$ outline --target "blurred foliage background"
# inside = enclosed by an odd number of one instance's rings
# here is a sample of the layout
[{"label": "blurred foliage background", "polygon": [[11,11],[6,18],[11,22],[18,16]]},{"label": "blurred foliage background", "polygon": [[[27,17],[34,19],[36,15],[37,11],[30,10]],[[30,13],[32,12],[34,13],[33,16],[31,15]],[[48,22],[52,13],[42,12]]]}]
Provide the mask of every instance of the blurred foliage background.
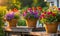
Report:
[{"label": "blurred foliage background", "polygon": [[22,9],[26,7],[30,7],[35,6],[33,7],[41,6],[43,8],[49,6],[45,3],[48,3],[43,1],[45,0],[10,0],[7,2],[8,6],[7,4],[7,9],[13,9],[15,7],[18,9]]},{"label": "blurred foliage background", "polygon": [[[42,8],[49,7],[49,5],[46,1],[45,3],[44,0],[8,0],[4,1],[6,0],[1,0],[2,2],[0,4],[0,36],[5,36],[3,34],[5,33],[1,30],[3,30],[2,27],[4,24],[3,20],[2,22],[4,15],[8,12],[6,11],[14,8],[18,8],[16,9],[21,10],[28,8],[29,7],[34,7],[41,6]],[[18,26],[26,26],[25,20],[21,20],[21,18],[18,22]]]},{"label": "blurred foliage background", "polygon": [[5,13],[6,15],[7,8],[4,6],[0,6],[0,36],[4,36],[4,34],[2,26],[4,26],[4,24],[3,20]]}]

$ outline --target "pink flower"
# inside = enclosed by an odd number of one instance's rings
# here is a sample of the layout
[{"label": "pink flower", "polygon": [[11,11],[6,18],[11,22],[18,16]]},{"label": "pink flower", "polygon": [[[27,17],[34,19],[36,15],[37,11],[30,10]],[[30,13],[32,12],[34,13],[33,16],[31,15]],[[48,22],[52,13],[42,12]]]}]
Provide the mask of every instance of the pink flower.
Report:
[{"label": "pink flower", "polygon": [[34,14],[38,15],[38,12],[36,11],[32,13],[34,13]]},{"label": "pink flower", "polygon": [[43,18],[40,14],[40,19],[42,19]]},{"label": "pink flower", "polygon": [[28,8],[27,10],[32,10],[32,8]]},{"label": "pink flower", "polygon": [[25,12],[24,11],[23,16],[26,16],[27,13]]},{"label": "pink flower", "polygon": [[32,12],[32,8],[28,8],[27,10],[28,12]]}]

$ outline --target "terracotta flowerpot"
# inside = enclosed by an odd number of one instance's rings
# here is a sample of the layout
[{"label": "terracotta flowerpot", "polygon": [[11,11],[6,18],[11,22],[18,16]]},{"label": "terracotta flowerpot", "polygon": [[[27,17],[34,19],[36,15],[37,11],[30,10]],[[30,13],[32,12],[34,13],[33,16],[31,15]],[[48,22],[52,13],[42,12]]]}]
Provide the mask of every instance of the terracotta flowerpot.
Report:
[{"label": "terracotta flowerpot", "polygon": [[26,25],[29,27],[34,27],[35,29],[37,22],[38,19],[32,19],[34,20],[30,19],[26,19]]},{"label": "terracotta flowerpot", "polygon": [[60,22],[57,23],[60,24]]},{"label": "terracotta flowerpot", "polygon": [[45,23],[45,28],[47,33],[56,33],[57,31],[58,23],[50,23],[52,24],[48,23]]},{"label": "terracotta flowerpot", "polygon": [[12,27],[16,27],[18,19],[17,21],[17,19],[13,19],[9,21],[6,21],[9,23],[8,27],[11,28]]}]

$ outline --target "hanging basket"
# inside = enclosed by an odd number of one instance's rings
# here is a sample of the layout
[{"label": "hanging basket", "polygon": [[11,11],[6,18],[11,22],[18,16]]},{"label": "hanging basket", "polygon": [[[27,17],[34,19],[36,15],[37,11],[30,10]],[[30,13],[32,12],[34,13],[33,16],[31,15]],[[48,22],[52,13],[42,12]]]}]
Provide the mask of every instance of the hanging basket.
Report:
[{"label": "hanging basket", "polygon": [[16,27],[18,20],[17,19],[13,19],[6,22],[10,23],[9,24],[8,27],[11,28],[12,27]]},{"label": "hanging basket", "polygon": [[26,25],[29,27],[34,27],[35,29],[37,22],[38,19],[26,19]]},{"label": "hanging basket", "polygon": [[45,25],[46,32],[49,33],[56,33],[57,32],[58,24],[59,23],[54,23],[56,22],[53,23],[49,24],[51,23],[47,23],[43,24]]}]

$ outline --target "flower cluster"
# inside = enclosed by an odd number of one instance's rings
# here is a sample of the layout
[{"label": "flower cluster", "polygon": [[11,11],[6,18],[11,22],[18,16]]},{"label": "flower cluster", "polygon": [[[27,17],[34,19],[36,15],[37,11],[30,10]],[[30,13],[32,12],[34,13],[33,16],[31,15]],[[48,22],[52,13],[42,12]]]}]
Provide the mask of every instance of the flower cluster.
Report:
[{"label": "flower cluster", "polygon": [[[27,10],[23,12],[23,17],[26,19],[38,19],[40,14],[40,12],[36,9],[38,8],[31,7],[33,8],[28,8]],[[40,10],[41,12],[41,9]]]},{"label": "flower cluster", "polygon": [[5,19],[6,17],[6,20],[18,19],[20,18],[18,17],[20,17],[18,13],[14,12],[9,12],[11,13],[6,14]]},{"label": "flower cluster", "polygon": [[40,15],[40,19],[44,21],[45,22],[56,22],[57,20],[57,13],[49,12],[45,12]]},{"label": "flower cluster", "polygon": [[49,11],[44,11],[42,14],[41,12],[40,19],[42,23],[49,22],[49,23],[54,22],[58,22],[60,18],[59,16],[60,16],[59,12],[58,14],[58,10],[59,9],[55,8],[52,7],[47,10]]}]

